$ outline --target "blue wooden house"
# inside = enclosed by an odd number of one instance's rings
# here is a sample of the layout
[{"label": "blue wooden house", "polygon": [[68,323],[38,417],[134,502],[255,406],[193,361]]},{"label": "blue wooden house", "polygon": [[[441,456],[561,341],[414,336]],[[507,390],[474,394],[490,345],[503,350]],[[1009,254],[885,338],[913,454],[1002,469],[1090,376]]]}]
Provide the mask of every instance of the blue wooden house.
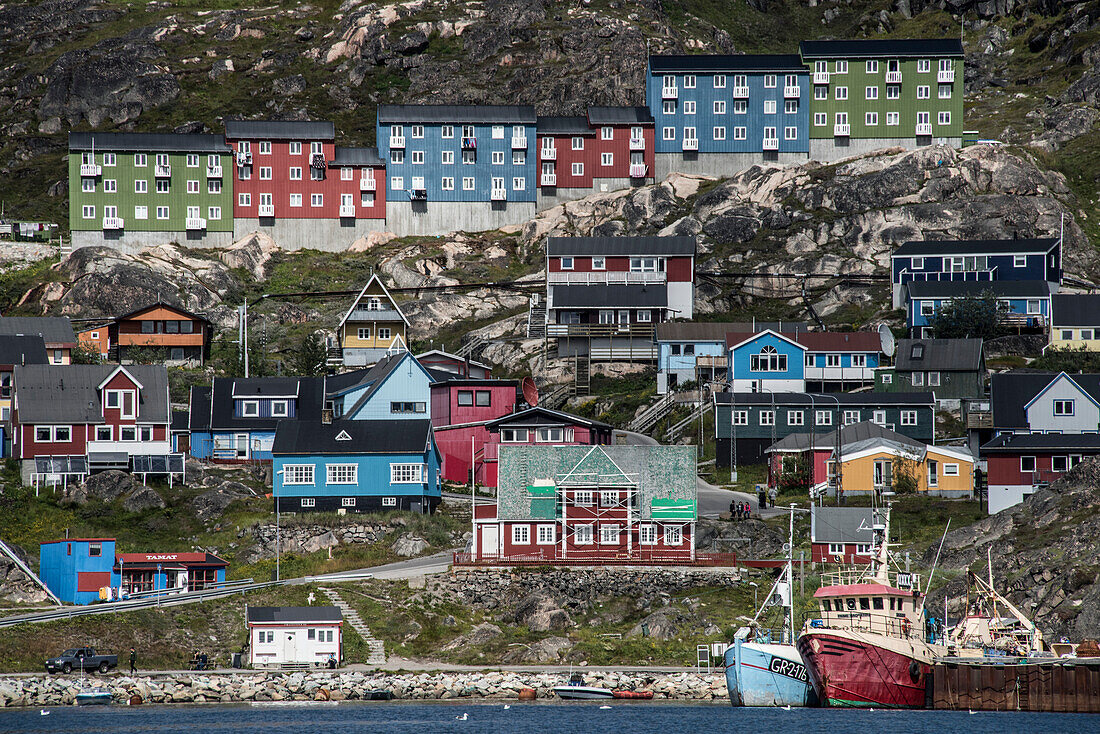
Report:
[{"label": "blue wooden house", "polygon": [[810,85],[809,72],[799,56],[795,55],[674,55],[649,57],[646,79],[646,100],[655,120],[656,179],[660,180],[671,171],[718,174],[731,173],[763,160],[786,162],[806,159],[810,149],[809,123]]},{"label": "blue wooden house", "polygon": [[905,286],[907,294],[905,306],[908,327],[913,338],[929,338],[933,336],[930,321],[944,304],[966,297],[980,297],[991,292],[1007,309],[1005,320],[1008,325],[1020,329],[1045,330],[1049,324],[1051,309],[1051,283],[1044,280],[1021,280],[1013,281],[973,282],[969,281],[911,281]]},{"label": "blue wooden house", "polygon": [[905,287],[908,283],[929,281],[942,282],[1046,281],[1056,290],[1061,278],[1061,240],[1058,238],[987,240],[908,241],[897,249],[891,257],[893,309],[904,308],[906,295]]},{"label": "blue wooden house", "polygon": [[321,417],[324,377],[263,377],[259,378],[214,378],[210,386],[193,386],[191,390],[189,412],[190,454],[196,458],[227,462],[272,460],[271,448],[278,422],[285,420],[317,423]]},{"label": "blue wooden house", "polygon": [[781,333],[769,329],[758,333],[729,333],[726,337],[728,356],[727,379],[733,392],[761,392],[846,391],[873,384],[875,369],[880,365],[881,341],[877,332],[816,332],[796,331]]},{"label": "blue wooden house", "polygon": [[332,411],[335,418],[346,420],[409,420],[430,419],[430,385],[435,379],[407,350],[391,354],[370,368],[326,377],[325,390],[325,403]]},{"label": "blue wooden house", "polygon": [[284,512],[342,511],[347,512],[372,512],[394,510],[432,512],[440,501],[440,458],[430,420],[422,418],[417,420],[339,420],[318,424],[283,422],[278,426],[273,449],[273,491],[277,510]]}]

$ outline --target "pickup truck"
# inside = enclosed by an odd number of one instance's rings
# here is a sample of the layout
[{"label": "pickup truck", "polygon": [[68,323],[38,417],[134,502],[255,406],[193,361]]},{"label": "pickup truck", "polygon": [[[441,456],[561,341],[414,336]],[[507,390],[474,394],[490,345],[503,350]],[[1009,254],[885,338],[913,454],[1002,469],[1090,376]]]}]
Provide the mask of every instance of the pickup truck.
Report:
[{"label": "pickup truck", "polygon": [[74,669],[107,673],[110,669],[117,668],[118,662],[118,655],[98,655],[94,648],[86,647],[68,649],[55,658],[47,659],[45,663],[46,671],[51,674],[60,672],[71,673]]}]

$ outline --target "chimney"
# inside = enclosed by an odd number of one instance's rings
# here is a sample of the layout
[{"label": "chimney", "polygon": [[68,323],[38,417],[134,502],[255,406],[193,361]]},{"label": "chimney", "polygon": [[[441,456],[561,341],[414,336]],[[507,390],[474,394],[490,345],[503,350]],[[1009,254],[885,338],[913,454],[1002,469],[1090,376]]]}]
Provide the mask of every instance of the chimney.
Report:
[{"label": "chimney", "polygon": [[321,415],[321,420],[322,424],[327,425],[332,423],[333,417],[333,408],[323,408]]}]

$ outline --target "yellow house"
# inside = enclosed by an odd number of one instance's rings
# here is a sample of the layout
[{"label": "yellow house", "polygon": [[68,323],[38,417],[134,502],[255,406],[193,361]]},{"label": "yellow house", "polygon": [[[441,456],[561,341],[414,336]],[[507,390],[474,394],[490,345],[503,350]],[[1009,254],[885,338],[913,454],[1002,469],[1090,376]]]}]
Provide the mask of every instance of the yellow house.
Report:
[{"label": "yellow house", "polygon": [[[884,492],[907,491],[906,484],[918,493],[934,496],[959,498],[973,496],[975,459],[970,453],[961,448],[896,441],[884,438],[875,438],[843,446],[841,452],[841,486],[846,494],[868,494],[873,491]],[[828,473],[828,490],[831,495],[836,490],[835,458],[827,461]]]},{"label": "yellow house", "polygon": [[1050,347],[1060,349],[1085,349],[1091,351],[1100,351],[1100,294],[1054,294],[1051,300],[1051,310]]},{"label": "yellow house", "polygon": [[408,321],[378,276],[373,274],[341,320],[337,332],[337,339],[341,350],[343,366],[350,368],[358,368],[372,365],[384,358],[391,349],[399,348],[404,351],[407,340]]}]

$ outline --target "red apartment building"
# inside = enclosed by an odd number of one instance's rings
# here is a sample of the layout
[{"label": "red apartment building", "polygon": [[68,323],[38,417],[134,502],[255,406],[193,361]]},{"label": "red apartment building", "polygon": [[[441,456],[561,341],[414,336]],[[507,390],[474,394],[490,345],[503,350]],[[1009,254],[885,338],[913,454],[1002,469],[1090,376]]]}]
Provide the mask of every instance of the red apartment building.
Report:
[{"label": "red apartment building", "polygon": [[[646,107],[589,107],[587,117],[539,117],[537,123],[539,170],[539,184],[542,189],[599,189],[600,180],[628,181],[633,184],[643,184],[652,181],[654,161],[654,120]],[[608,190],[622,187],[608,184]]]},{"label": "red apartment building", "polygon": [[[337,244],[343,249],[347,235],[360,231],[364,223],[385,221],[385,182],[384,165],[373,148],[336,148],[334,124],[326,121],[260,121],[226,120],[226,140],[234,150],[235,236],[239,237],[257,229],[269,228],[292,245],[324,248],[326,235],[338,238]],[[314,221],[310,227],[294,226],[297,220],[328,220],[331,230]]]}]

